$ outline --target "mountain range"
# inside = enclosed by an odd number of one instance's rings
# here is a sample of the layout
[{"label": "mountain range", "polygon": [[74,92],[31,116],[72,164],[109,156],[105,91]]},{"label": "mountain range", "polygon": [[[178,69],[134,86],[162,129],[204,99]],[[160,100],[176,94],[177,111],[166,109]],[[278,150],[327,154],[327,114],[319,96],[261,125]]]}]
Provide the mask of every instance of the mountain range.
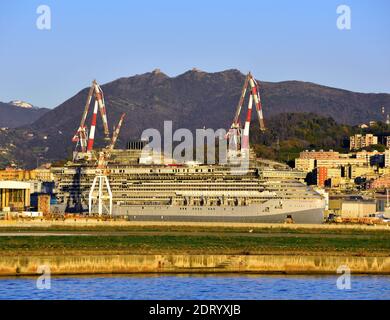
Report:
[{"label": "mountain range", "polygon": [[9,103],[0,102],[0,127],[16,128],[21,126],[28,125],[39,119],[42,115],[49,111],[49,109],[43,108],[38,108],[24,102],[17,100],[19,101],[13,101]]},{"label": "mountain range", "polygon": [[[213,73],[209,73],[194,69],[171,78],[159,70],[129,77],[121,78],[101,86],[104,92],[110,128],[116,123],[123,111],[126,115],[118,143],[118,147],[124,147],[127,140],[139,138],[143,130],[149,128],[162,129],[164,120],[172,120],[175,129],[182,127],[192,130],[199,128],[228,128],[232,121],[245,77],[240,71],[234,69]],[[390,94],[358,93],[301,81],[266,82],[259,79],[261,94],[266,124],[268,119],[282,113],[312,113],[323,116],[324,121],[332,116],[339,124],[354,125],[372,120],[382,120],[381,107],[390,108]],[[44,112],[37,120],[10,131],[6,137],[0,135],[0,146],[9,143],[17,146],[11,153],[21,164],[31,166],[36,163],[36,158],[41,157],[52,161],[70,156],[73,146],[71,139],[79,124],[89,88],[86,87],[51,111]],[[102,124],[98,119],[98,128],[97,141],[101,140]]]}]

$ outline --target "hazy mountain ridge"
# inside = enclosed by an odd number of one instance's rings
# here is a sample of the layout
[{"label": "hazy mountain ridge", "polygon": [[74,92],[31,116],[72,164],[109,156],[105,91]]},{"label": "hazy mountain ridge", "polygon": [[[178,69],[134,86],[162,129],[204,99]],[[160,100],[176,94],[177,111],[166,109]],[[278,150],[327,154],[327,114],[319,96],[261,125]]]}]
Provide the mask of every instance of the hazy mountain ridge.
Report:
[{"label": "hazy mountain ridge", "polygon": [[20,100],[13,100],[9,102],[9,104],[23,108],[25,108],[30,109],[35,107],[31,104],[27,102]]},{"label": "hazy mountain ridge", "polygon": [[38,119],[43,115],[50,110],[45,108],[39,108],[31,106],[32,107],[26,107],[15,105],[10,103],[6,103],[0,102],[0,127],[16,128],[21,126],[28,125],[32,123]]}]

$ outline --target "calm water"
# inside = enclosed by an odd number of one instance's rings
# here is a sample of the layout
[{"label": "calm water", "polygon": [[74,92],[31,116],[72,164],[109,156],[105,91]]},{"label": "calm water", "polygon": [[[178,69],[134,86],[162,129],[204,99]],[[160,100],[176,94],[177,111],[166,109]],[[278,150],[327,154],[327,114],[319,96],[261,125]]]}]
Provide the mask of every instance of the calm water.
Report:
[{"label": "calm water", "polygon": [[141,276],[55,277],[51,278],[51,289],[39,290],[36,286],[36,278],[0,278],[0,299],[390,299],[390,276],[352,276],[350,290],[338,290],[336,284],[337,276],[308,276],[220,275],[153,275]]}]

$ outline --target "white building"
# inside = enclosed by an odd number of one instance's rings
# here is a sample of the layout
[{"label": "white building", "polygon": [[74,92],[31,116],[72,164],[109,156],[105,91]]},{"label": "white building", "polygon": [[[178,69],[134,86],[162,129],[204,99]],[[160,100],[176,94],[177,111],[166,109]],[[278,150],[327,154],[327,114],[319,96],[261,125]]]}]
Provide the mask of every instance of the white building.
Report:
[{"label": "white building", "polygon": [[385,167],[390,167],[390,149],[386,149],[385,152]]}]

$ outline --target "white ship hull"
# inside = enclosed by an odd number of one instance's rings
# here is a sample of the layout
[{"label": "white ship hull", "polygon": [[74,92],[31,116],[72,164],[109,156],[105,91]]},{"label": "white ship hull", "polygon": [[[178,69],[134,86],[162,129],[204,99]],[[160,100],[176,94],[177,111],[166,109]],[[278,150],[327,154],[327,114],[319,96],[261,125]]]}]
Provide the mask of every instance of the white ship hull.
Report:
[{"label": "white ship hull", "polygon": [[280,206],[279,202],[270,200],[261,205],[235,206],[175,206],[171,205],[167,206],[114,206],[114,216],[125,216],[128,220],[143,221],[189,221],[230,222],[255,222],[284,223],[289,216],[296,223],[305,223],[318,224],[323,222],[324,214],[324,203],[322,200],[306,202],[295,200],[290,200],[286,201]]}]

